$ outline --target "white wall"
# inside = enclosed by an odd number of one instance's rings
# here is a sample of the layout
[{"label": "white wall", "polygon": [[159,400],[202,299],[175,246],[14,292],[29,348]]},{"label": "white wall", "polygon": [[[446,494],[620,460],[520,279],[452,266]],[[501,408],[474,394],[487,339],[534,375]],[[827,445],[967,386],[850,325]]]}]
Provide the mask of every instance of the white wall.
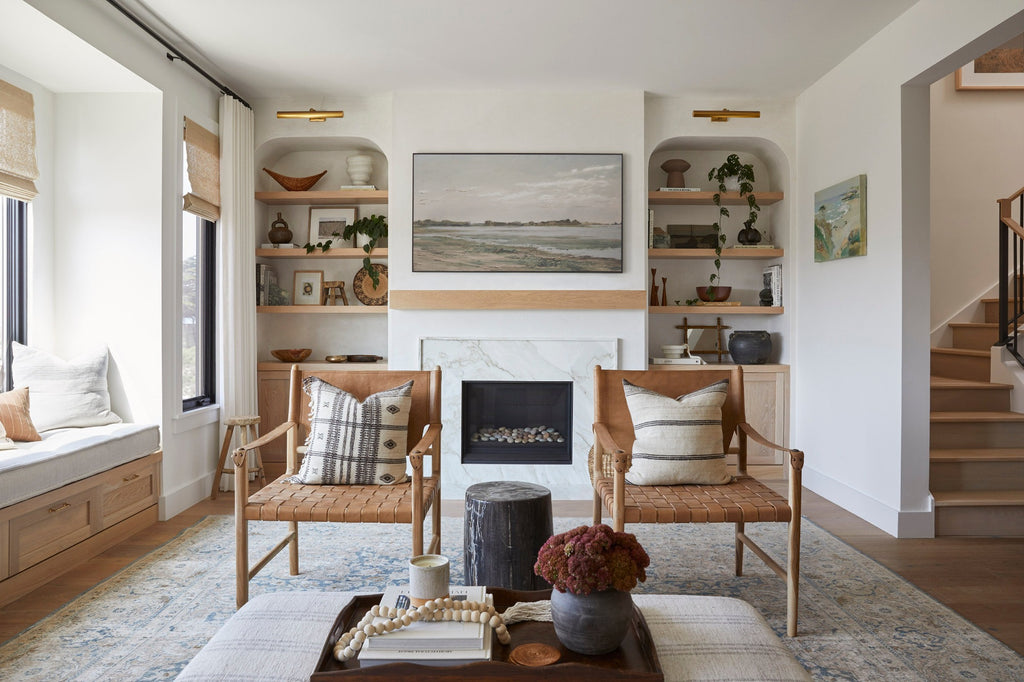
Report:
[{"label": "white wall", "polygon": [[[1024,18],[1019,1],[1007,0],[971,4],[944,0],[921,0],[797,98],[796,235],[789,252],[800,285],[796,292],[795,329],[799,344],[793,371],[795,392],[793,441],[806,451],[805,485],[896,536],[929,536],[934,525],[928,485],[928,215],[928,84],[989,48],[1021,31]],[[861,173],[867,174],[868,255],[829,263],[813,263],[812,236],[814,191]],[[1016,14],[1014,23],[980,37]]]},{"label": "white wall", "polygon": [[[998,91],[956,90],[954,75],[950,74],[930,87],[931,136],[931,272],[940,274],[931,280],[931,329],[942,328],[949,321],[983,321],[973,302],[987,293],[997,282],[998,243],[996,225],[998,212],[995,200],[1008,196],[1024,185],[1024,126],[1022,122],[1022,97],[1020,91]],[[943,345],[951,345],[951,334],[942,334]],[[976,311],[978,319],[970,319]]]}]

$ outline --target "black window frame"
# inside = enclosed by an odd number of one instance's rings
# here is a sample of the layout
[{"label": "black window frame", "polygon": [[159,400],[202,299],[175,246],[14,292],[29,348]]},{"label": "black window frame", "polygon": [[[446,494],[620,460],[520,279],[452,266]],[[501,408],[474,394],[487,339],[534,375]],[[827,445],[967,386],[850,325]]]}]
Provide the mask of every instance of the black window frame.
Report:
[{"label": "black window frame", "polygon": [[198,232],[197,247],[197,284],[200,290],[197,294],[199,301],[199,313],[202,317],[200,342],[202,346],[200,369],[202,378],[199,395],[181,400],[183,413],[214,404],[216,399],[216,250],[217,243],[216,223],[195,215]]},{"label": "black window frame", "polygon": [[26,202],[7,197],[1,197],[4,201],[4,242],[6,246],[4,250],[4,294],[3,307],[5,336],[4,341],[3,375],[4,391],[10,390],[13,386],[13,378],[11,372],[13,352],[12,340],[23,344],[27,343],[27,224],[28,206]]}]

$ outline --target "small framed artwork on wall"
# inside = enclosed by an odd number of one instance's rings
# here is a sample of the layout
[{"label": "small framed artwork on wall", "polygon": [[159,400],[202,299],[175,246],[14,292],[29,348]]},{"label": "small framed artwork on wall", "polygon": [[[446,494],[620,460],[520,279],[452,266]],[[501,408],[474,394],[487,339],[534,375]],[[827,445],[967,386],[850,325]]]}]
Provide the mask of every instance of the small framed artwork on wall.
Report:
[{"label": "small framed artwork on wall", "polygon": [[320,270],[297,270],[294,274],[293,305],[320,305],[324,278],[324,271]]},{"label": "small framed artwork on wall", "polygon": [[816,192],[814,196],[814,262],[822,262],[866,255],[867,229],[866,190],[866,175],[862,174]]},{"label": "small framed artwork on wall", "polygon": [[343,246],[341,241],[345,228],[356,221],[356,207],[325,207],[309,207],[309,226],[308,243],[312,245],[322,244],[331,239],[333,248]]},{"label": "small framed artwork on wall", "polygon": [[985,53],[956,71],[955,86],[957,90],[1024,90],[1024,34],[1022,34]]}]

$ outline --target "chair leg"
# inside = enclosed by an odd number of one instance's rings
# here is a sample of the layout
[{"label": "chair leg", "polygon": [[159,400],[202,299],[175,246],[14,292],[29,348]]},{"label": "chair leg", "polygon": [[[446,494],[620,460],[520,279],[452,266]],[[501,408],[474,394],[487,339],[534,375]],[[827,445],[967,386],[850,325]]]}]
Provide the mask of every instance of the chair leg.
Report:
[{"label": "chair leg", "polygon": [[797,631],[800,559],[799,561],[800,545],[800,517],[794,513],[794,518],[789,525],[789,535],[787,551],[787,637],[797,637]]},{"label": "chair leg", "polygon": [[432,506],[432,516],[431,525],[432,537],[430,547],[431,553],[441,554],[441,511],[440,496],[439,489],[435,496],[434,502]]},{"label": "chair leg", "polygon": [[245,506],[247,502],[247,490],[244,467],[236,466],[234,498],[236,553],[236,608],[241,608],[248,600],[249,571],[248,562],[248,550],[247,521],[245,517]]},{"label": "chair leg", "polygon": [[292,520],[289,524],[289,530],[291,534],[291,539],[289,543],[289,560],[290,574],[294,576],[299,574],[299,567],[298,563],[299,559],[298,535],[298,522]]},{"label": "chair leg", "polygon": [[211,494],[211,499],[215,500],[218,492],[227,459],[228,454],[232,440],[234,425],[228,423],[226,430],[217,466],[214,477]]},{"label": "chair leg", "polygon": [[744,521],[737,521],[735,531],[735,576],[742,576],[743,572],[744,547],[743,543],[740,539],[740,535],[744,532],[745,525]]},{"label": "chair leg", "polygon": [[603,511],[601,498],[598,492],[595,489],[593,496],[593,525],[597,525],[601,524]]}]

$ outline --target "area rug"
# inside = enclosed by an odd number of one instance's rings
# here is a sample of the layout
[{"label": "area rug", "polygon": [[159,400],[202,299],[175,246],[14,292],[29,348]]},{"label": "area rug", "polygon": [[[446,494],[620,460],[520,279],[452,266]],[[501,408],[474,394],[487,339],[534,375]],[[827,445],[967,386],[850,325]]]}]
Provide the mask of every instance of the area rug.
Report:
[{"label": "area rug", "polygon": [[[233,518],[211,515],[0,647],[0,680],[149,680],[173,678],[235,611]],[[872,560],[805,519],[803,526],[799,637],[784,641],[817,680],[1024,680],[1024,658]],[[729,525],[630,525],[651,556],[650,578],[636,589],[640,593],[701,594],[737,597],[755,605],[780,637],[785,631],[786,595],[784,583],[748,552],[744,577],[732,576],[733,544]],[[288,576],[286,552],[275,558],[251,583],[249,595],[288,590],[381,591],[385,585],[407,581],[405,561],[410,541],[410,526],[317,523],[300,525],[300,576]],[[452,560],[452,582],[462,581],[462,520],[445,517],[442,524],[442,551]],[[748,532],[775,556],[784,557],[785,529],[778,524],[748,524]],[[250,523],[252,557],[272,546],[283,533],[282,523]],[[555,532],[588,523],[586,519],[557,518]]]}]

